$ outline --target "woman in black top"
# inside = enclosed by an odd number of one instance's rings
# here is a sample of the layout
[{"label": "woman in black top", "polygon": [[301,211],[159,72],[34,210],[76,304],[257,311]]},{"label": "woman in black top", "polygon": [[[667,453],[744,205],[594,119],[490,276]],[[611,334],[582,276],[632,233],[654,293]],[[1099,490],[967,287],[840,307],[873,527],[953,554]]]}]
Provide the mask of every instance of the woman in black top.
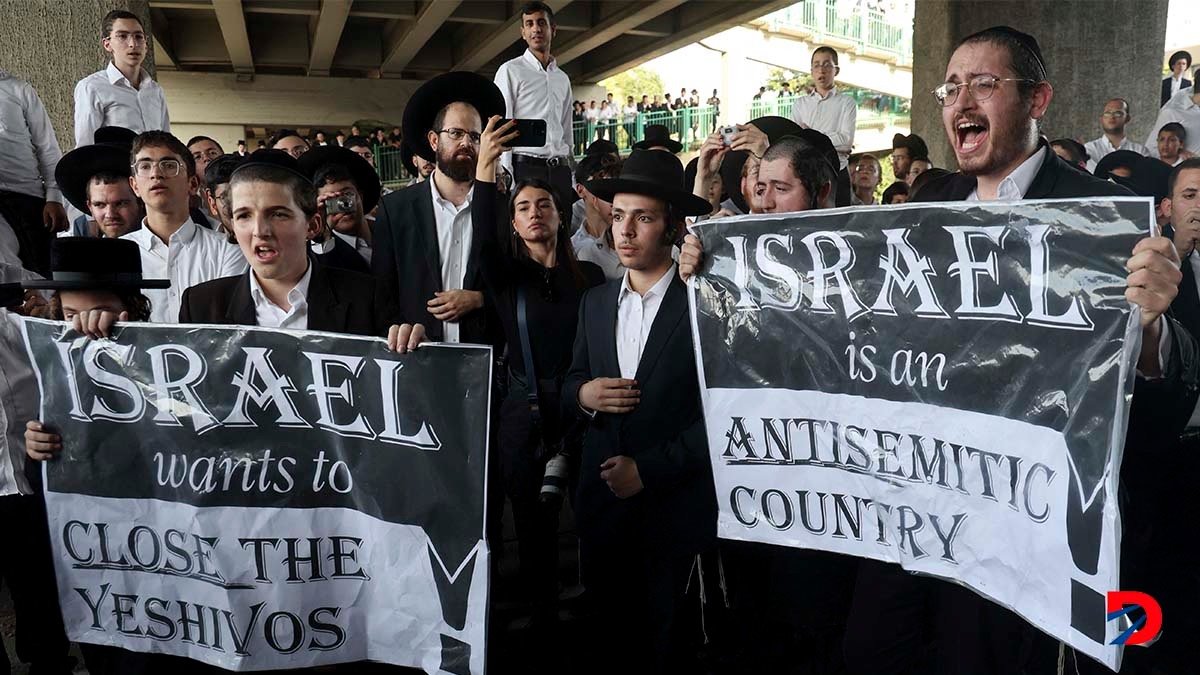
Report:
[{"label": "woman in black top", "polygon": [[[508,394],[501,403],[498,425],[499,455],[504,491],[511,503],[517,537],[524,598],[532,599],[536,618],[552,619],[557,591],[557,502],[543,503],[538,499],[547,464],[566,437],[566,454],[577,456],[577,437],[573,440],[559,413],[559,386],[571,363],[580,300],[585,290],[606,282],[601,268],[591,263],[576,260],[564,224],[563,204],[550,185],[541,181],[521,181],[511,190],[507,206],[501,203],[494,184],[496,166],[505,144],[515,138],[512,123],[497,127],[499,116],[489,120],[480,141],[474,193],[471,206],[475,237],[479,238],[480,261],[487,299],[502,323],[507,344]],[[536,418],[529,395],[531,380],[519,325],[518,301],[522,295],[538,400]]]}]

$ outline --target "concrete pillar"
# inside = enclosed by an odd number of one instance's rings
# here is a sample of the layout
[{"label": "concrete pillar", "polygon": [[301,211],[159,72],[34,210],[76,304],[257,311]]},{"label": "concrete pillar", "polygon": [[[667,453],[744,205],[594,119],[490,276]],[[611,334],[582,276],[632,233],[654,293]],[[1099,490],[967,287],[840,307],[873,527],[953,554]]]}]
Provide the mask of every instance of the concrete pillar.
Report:
[{"label": "concrete pillar", "polygon": [[[147,36],[151,37],[149,0],[4,0],[5,21],[0,22],[0,67],[28,81],[35,87],[47,110],[64,153],[74,146],[73,94],[75,85],[81,78],[104,67],[108,61],[101,44],[101,23],[105,14],[114,9],[125,9],[138,15],[142,20]],[[154,73],[152,48],[145,64],[148,71]]]},{"label": "concrete pillar", "polygon": [[1038,40],[1055,93],[1042,127],[1046,138],[1072,137],[1085,142],[1100,136],[1099,117],[1106,99],[1123,96],[1130,102],[1133,121],[1126,133],[1137,142],[1145,141],[1159,109],[1162,56],[1164,49],[1168,0],[1055,0],[916,0],[913,53],[913,84],[912,129],[926,140],[936,166],[955,168],[954,155],[943,127],[940,106],[929,92],[944,81],[946,66],[957,40],[990,26],[1007,25],[1030,34]]}]

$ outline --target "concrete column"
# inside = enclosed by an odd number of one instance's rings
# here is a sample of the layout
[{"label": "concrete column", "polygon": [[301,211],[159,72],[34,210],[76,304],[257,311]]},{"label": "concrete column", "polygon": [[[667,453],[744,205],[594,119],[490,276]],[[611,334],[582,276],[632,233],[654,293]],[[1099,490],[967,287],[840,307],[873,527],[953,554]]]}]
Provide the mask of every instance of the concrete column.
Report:
[{"label": "concrete column", "polygon": [[947,64],[957,40],[990,26],[1007,25],[1032,35],[1039,41],[1055,93],[1041,128],[1048,139],[1071,137],[1085,142],[1100,136],[1099,117],[1106,99],[1124,96],[1130,103],[1133,121],[1126,133],[1137,142],[1145,141],[1158,111],[1168,0],[1055,0],[916,0],[913,53],[914,62],[912,129],[926,140],[936,166],[955,168],[954,155],[943,127],[940,107],[929,92],[944,81]]},{"label": "concrete column", "polygon": [[[4,0],[5,21],[0,21],[0,67],[28,81],[35,87],[47,110],[64,153],[74,146],[73,94],[75,85],[81,78],[104,67],[108,60],[101,44],[101,25],[104,15],[112,9],[125,9],[140,16],[149,39],[151,36],[149,0]],[[152,48],[146,62],[147,71],[154,75],[153,52]]]}]

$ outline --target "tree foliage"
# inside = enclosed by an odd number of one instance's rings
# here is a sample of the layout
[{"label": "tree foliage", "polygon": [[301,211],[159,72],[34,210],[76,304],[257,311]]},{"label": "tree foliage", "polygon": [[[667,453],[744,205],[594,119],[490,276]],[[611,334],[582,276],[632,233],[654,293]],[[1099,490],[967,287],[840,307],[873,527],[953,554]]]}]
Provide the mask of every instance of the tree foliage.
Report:
[{"label": "tree foliage", "polygon": [[640,101],[643,95],[650,96],[651,101],[655,95],[661,95],[667,92],[659,75],[653,71],[639,67],[628,70],[599,82],[601,86],[614,95],[614,100],[624,102],[628,96],[633,96],[636,101]]}]

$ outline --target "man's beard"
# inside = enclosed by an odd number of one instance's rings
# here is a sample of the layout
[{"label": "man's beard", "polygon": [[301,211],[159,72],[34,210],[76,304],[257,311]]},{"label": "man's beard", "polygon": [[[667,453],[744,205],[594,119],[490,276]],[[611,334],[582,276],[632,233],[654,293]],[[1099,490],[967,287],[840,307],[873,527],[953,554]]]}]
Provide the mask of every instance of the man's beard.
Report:
[{"label": "man's beard", "polygon": [[458,148],[445,149],[439,144],[437,155],[437,168],[440,172],[456,182],[467,182],[473,179],[477,161],[477,153],[473,150],[462,151],[471,156],[468,160],[456,157],[460,152]]},{"label": "man's beard", "polygon": [[997,121],[988,120],[988,127],[990,152],[985,157],[975,156],[965,162],[957,157],[960,170],[963,174],[975,176],[986,175],[1005,169],[1023,155],[1025,146],[1023,137],[1027,130],[1028,118],[1017,114],[1003,116]]}]

